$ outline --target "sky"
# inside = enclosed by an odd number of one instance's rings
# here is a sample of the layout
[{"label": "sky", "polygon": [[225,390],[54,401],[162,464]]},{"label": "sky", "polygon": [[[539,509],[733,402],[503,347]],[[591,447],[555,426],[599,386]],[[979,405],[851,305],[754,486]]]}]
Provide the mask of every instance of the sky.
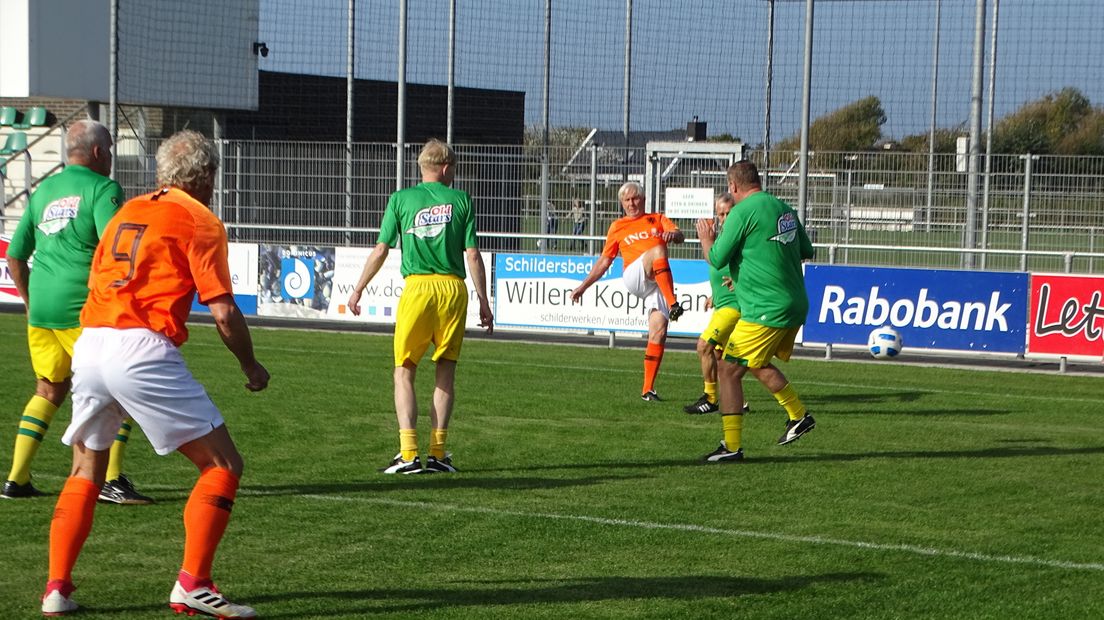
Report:
[{"label": "sky", "polygon": [[[937,126],[951,128],[968,123],[976,0],[816,0],[814,23],[812,114],[814,118],[865,96],[879,96],[888,117],[882,134],[896,138],[927,132],[930,122],[936,4],[940,1]],[[769,3],[765,0],[684,0],[677,2],[633,1],[630,124],[633,130],[662,130],[682,127],[695,116],[708,123],[710,135],[728,133],[755,144],[763,140]],[[999,5],[995,106],[997,119],[1027,102],[1070,85],[1079,89],[1097,106],[1104,104],[1104,2],[1100,0],[1002,0]],[[626,0],[552,0],[550,125],[620,130],[623,124]],[[543,118],[545,0],[457,0],[456,83],[460,86],[525,91],[527,125],[539,125]],[[346,75],[346,0],[261,0],[260,34],[271,50],[261,69],[330,75]],[[797,133],[800,123],[804,53],[805,1],[779,0],[775,5],[772,141]],[[407,82],[447,84],[448,0],[408,0]],[[357,78],[395,80],[398,73],[398,2],[391,0],[357,0],[355,25]],[[987,92],[993,0],[988,0],[985,87]]]}]

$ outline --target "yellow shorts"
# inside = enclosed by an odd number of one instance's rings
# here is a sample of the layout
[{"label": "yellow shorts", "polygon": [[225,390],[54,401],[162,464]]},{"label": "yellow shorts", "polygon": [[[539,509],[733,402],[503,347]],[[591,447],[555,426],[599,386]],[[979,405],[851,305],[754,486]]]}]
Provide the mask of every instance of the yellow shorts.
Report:
[{"label": "yellow shorts", "polygon": [[723,348],[729,338],[741,315],[739,309],[730,307],[715,309],[711,316],[710,321],[700,337],[701,340],[712,344],[719,349]]},{"label": "yellow shorts", "polygon": [[463,280],[453,275],[410,275],[406,279],[397,309],[394,342],[395,367],[402,366],[407,362],[417,365],[431,343],[436,347],[431,360],[445,359],[455,361],[459,359],[466,323],[468,300],[467,286]]},{"label": "yellow shorts", "polygon": [[52,383],[60,383],[72,377],[71,365],[74,344],[81,333],[81,327],[65,329],[55,329],[41,328],[28,325],[28,342],[32,366],[37,378],[46,380]]},{"label": "yellow shorts", "polygon": [[796,337],[801,327],[787,328],[771,327],[739,320],[730,336],[725,347],[724,357],[727,361],[734,362],[752,369],[766,367],[775,356],[787,362],[792,354]]}]

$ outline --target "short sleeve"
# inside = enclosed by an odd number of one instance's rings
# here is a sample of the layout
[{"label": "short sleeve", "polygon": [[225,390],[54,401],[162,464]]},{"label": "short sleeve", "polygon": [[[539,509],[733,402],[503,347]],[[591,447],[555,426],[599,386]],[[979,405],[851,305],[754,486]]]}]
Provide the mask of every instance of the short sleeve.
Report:
[{"label": "short sleeve", "polygon": [[616,258],[619,252],[620,238],[616,231],[617,223],[616,221],[610,224],[607,234],[605,244],[601,253],[601,255],[610,258],[611,260]]},{"label": "short sleeve", "polygon": [[468,197],[466,215],[467,219],[465,223],[465,248],[473,248],[477,247],[477,236],[475,222],[475,215],[471,204],[470,197]]},{"label": "short sleeve", "polygon": [[378,243],[382,243],[392,248],[396,247],[400,234],[399,227],[400,223],[398,215],[398,201],[397,194],[392,194],[388,202],[381,222]]},{"label": "short sleeve", "polygon": [[124,193],[120,185],[113,180],[108,180],[97,194],[93,208],[93,215],[98,239],[102,236],[107,224],[123,205]]},{"label": "short sleeve", "polygon": [[222,295],[232,294],[232,284],[228,262],[228,243],[224,225],[212,214],[197,220],[194,236],[188,251],[189,266],[196,288],[199,301],[204,304]]},{"label": "short sleeve", "polygon": [[662,215],[661,220],[662,230],[665,232],[676,232],[680,231],[679,227],[670,219],[666,215]]}]

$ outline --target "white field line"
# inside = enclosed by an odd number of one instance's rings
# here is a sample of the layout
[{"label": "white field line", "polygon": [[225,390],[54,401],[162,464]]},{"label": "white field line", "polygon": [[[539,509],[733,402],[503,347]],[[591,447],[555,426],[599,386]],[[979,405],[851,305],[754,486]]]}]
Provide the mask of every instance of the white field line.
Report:
[{"label": "white field line", "polygon": [[[517,511],[480,507],[374,498],[357,498],[345,496],[310,494],[301,497],[318,500],[337,502],[357,502],[415,509],[424,509],[525,518],[582,522],[605,526],[698,533],[728,537],[761,539],[800,544],[836,546],[879,551],[886,551],[934,557],[959,558],[988,563],[1016,564],[1070,570],[1104,571],[1104,563],[1095,562],[1089,563],[1055,560],[1029,556],[1010,556],[994,555],[950,549],[941,549],[904,544],[888,544],[813,536],[792,535],[748,530],[724,529],[691,524],[661,523],[565,514]],[[264,496],[265,492],[253,493],[243,491],[243,494]]]}]

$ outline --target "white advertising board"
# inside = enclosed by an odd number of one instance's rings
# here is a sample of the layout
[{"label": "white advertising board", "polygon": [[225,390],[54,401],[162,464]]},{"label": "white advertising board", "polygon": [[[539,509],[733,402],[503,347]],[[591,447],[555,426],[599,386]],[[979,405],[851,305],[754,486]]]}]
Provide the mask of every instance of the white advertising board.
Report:
[{"label": "white advertising board", "polygon": [[664,214],[670,218],[685,218],[689,219],[712,218],[714,213],[714,190],[710,188],[694,188],[666,187],[664,194]]}]

